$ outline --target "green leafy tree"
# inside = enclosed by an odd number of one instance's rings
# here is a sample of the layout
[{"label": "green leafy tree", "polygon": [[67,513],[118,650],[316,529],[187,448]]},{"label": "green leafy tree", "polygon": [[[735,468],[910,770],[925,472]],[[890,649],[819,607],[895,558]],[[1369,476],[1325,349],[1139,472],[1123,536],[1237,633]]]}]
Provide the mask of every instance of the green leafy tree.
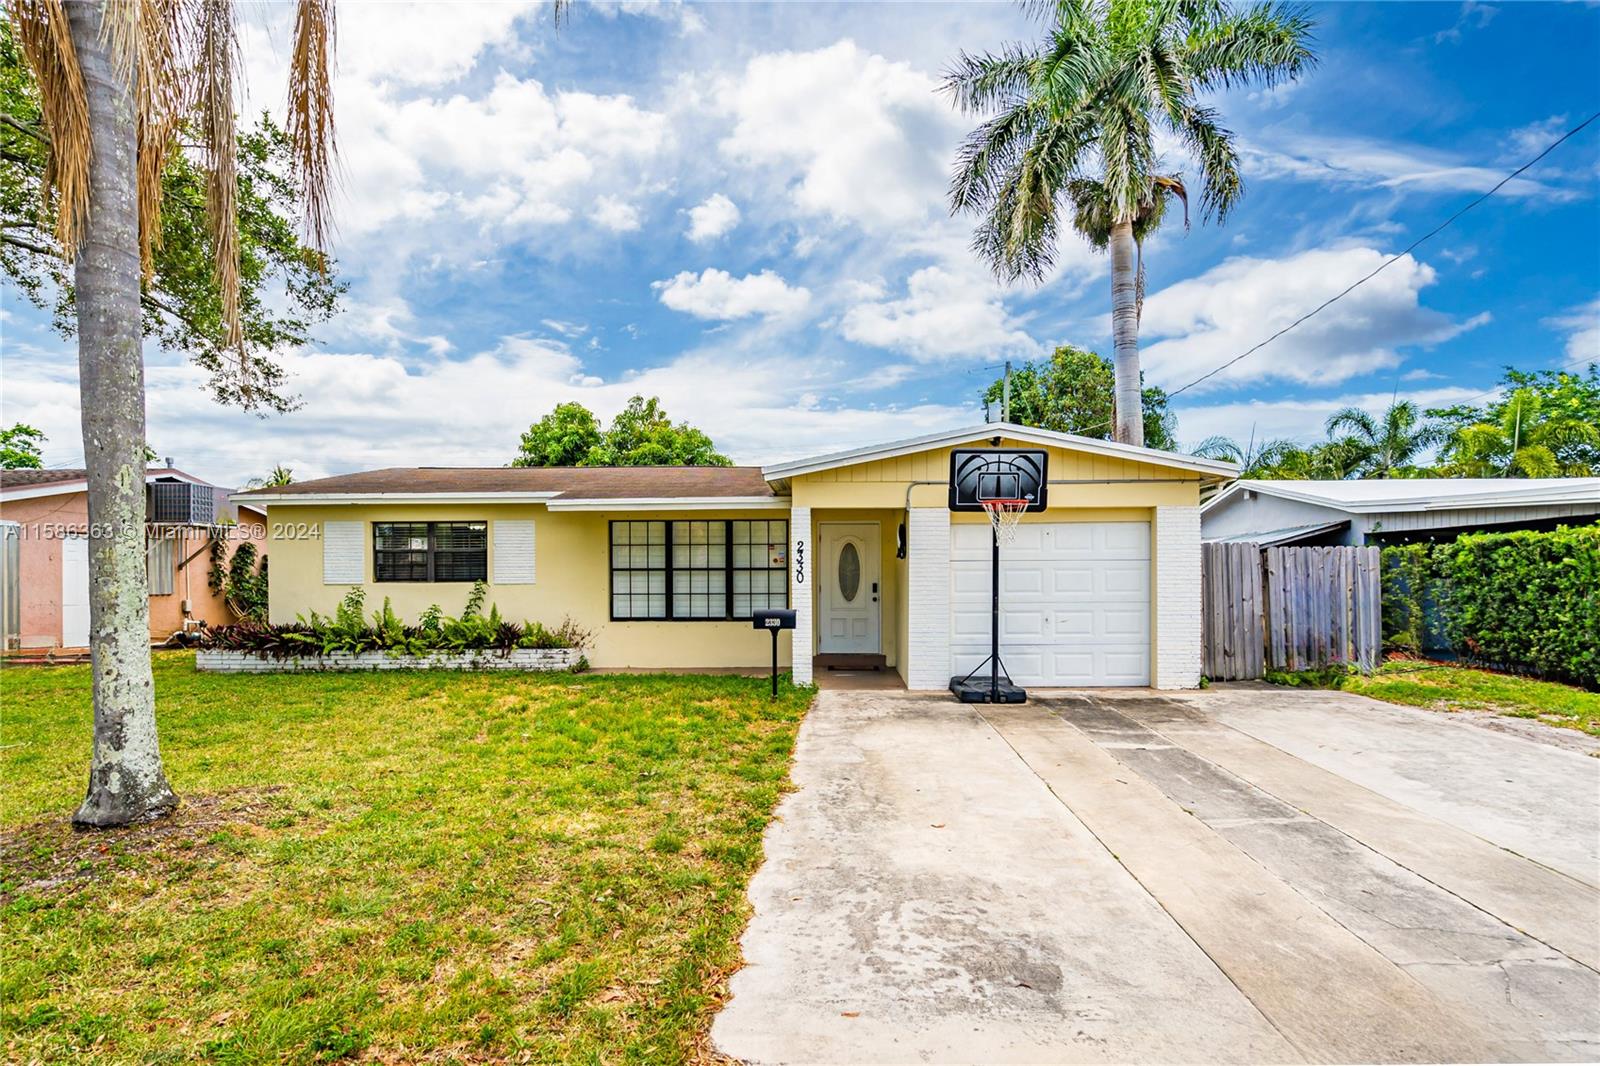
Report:
[{"label": "green leafy tree", "polygon": [[42,467],[42,446],[46,438],[41,430],[23,423],[17,423],[8,428],[0,429],[0,469],[37,469]]},{"label": "green leafy tree", "polygon": [[[293,173],[291,143],[285,132],[264,116],[254,129],[238,136],[236,184],[239,344],[230,346],[223,291],[215,266],[216,242],[208,221],[208,173],[187,152],[168,153],[160,183],[160,240],[150,250],[150,271],[140,292],[143,335],[169,351],[185,353],[211,375],[210,388],[218,401],[251,409],[288,410],[296,403],[284,390],[284,373],[270,353],[308,343],[313,326],[330,318],[347,286],[334,275],[331,262],[301,241],[295,218],[302,197]],[[0,21],[0,273],[35,305],[51,311],[57,331],[71,337],[76,327],[73,281],[55,235],[56,212],[40,208],[52,144],[35,81],[23,59],[10,24]]]},{"label": "green leafy tree", "polygon": [[1427,472],[1416,463],[1432,448],[1443,441],[1446,432],[1435,420],[1427,418],[1412,401],[1400,401],[1390,405],[1380,417],[1375,418],[1367,411],[1354,407],[1344,408],[1329,418],[1325,426],[1330,439],[1343,439],[1351,452],[1363,456],[1354,471],[1362,478],[1416,477]]},{"label": "green leafy tree", "polygon": [[729,466],[731,460],[717,451],[709,436],[685,422],[672,423],[656,397],[634,396],[603,433],[598,419],[580,403],[562,403],[524,433],[512,466]]},{"label": "green leafy tree", "polygon": [[1303,449],[1293,441],[1282,439],[1256,441],[1252,439],[1243,444],[1221,435],[1206,438],[1192,449],[1192,454],[1204,458],[1217,459],[1236,464],[1240,469],[1239,478],[1255,479],[1304,478],[1291,472],[1307,462]]},{"label": "green leafy tree", "polygon": [[[1109,438],[1113,419],[1114,368],[1111,361],[1093,352],[1069,345],[1057,347],[1047,360],[1022,364],[1011,373],[1009,420],[1013,423],[1099,439]],[[1176,415],[1168,410],[1168,397],[1162,389],[1151,386],[1143,389],[1144,442],[1148,447],[1175,451]],[[1003,375],[988,386],[982,397],[985,402],[998,406],[1005,392]]]},{"label": "green leafy tree", "polygon": [[1044,279],[1055,259],[1063,201],[1075,229],[1111,255],[1117,440],[1140,445],[1144,424],[1140,408],[1138,243],[1160,223],[1170,197],[1189,198],[1183,178],[1167,170],[1155,147],[1162,131],[1174,136],[1198,162],[1202,217],[1221,223],[1243,192],[1237,150],[1216,109],[1198,101],[1206,92],[1246,85],[1272,86],[1296,76],[1316,61],[1310,49],[1311,21],[1300,10],[1266,2],[1238,9],[1220,0],[1154,3],[1150,0],[1062,0],[1037,7],[1049,20],[1042,42],[1012,45],[997,54],[960,55],[944,86],[964,113],[987,116],[960,149],[950,190],[951,210],[981,215],[972,247],[1003,280]]},{"label": "green leafy tree", "polygon": [[522,435],[518,454],[510,464],[515,467],[583,466],[591,453],[602,447],[604,439],[598,418],[581,404],[575,402],[559,403],[553,411],[536,422]]},{"label": "green leafy tree", "polygon": [[1443,470],[1450,475],[1468,477],[1552,477],[1589,476],[1600,470],[1600,367],[1592,364],[1582,373],[1559,371],[1523,372],[1508,368],[1502,380],[1508,391],[1484,408],[1461,406],[1428,411],[1451,428],[1442,454]]}]

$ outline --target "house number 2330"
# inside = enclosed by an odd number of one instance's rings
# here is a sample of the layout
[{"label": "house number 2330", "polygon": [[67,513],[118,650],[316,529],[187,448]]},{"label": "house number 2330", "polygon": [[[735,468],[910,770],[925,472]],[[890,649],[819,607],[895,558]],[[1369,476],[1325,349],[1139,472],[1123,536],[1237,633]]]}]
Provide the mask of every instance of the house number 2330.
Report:
[{"label": "house number 2330", "polygon": [[794,555],[794,580],[797,585],[803,585],[805,581],[805,541],[796,539]]}]

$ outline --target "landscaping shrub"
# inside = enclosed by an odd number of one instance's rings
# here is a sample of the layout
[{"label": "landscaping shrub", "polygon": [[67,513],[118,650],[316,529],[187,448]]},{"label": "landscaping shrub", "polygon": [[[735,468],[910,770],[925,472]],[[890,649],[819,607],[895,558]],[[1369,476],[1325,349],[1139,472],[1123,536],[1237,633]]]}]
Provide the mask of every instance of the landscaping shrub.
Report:
[{"label": "landscaping shrub", "polygon": [[1524,531],[1502,534],[1469,534],[1447,544],[1398,546],[1384,549],[1384,632],[1387,645],[1412,652],[1423,648],[1429,612],[1437,610],[1447,642],[1464,659],[1600,688],[1600,525],[1544,532]]},{"label": "landscaping shrub", "polygon": [[313,611],[291,623],[277,625],[252,621],[205,630],[198,642],[201,648],[251,652],[281,658],[381,651],[394,656],[487,651],[506,653],[519,648],[550,649],[581,648],[588,645],[593,633],[568,618],[552,629],[539,622],[519,622],[503,619],[494,605],[483,611],[487,588],[482,581],[475,583],[461,617],[446,616],[436,603],[425,610],[416,625],[408,625],[396,615],[388,598],[368,618],[362,588],[351,589],[330,617]]}]

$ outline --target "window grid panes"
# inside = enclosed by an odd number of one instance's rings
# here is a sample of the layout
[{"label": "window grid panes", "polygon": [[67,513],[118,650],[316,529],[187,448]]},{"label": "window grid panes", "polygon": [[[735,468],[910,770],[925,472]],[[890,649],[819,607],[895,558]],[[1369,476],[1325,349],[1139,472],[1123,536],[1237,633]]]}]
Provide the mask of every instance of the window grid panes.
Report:
[{"label": "window grid panes", "polygon": [[487,579],[487,522],[457,522],[435,523],[374,523],[374,578],[380,582],[469,582]]},{"label": "window grid panes", "polygon": [[660,521],[620,521],[611,523],[612,587],[612,618],[617,619],[652,619],[663,620],[667,618],[667,523]]},{"label": "window grid panes", "polygon": [[619,620],[708,620],[749,619],[755,610],[788,606],[787,521],[706,520],[654,521],[613,521],[610,526],[612,619]]}]

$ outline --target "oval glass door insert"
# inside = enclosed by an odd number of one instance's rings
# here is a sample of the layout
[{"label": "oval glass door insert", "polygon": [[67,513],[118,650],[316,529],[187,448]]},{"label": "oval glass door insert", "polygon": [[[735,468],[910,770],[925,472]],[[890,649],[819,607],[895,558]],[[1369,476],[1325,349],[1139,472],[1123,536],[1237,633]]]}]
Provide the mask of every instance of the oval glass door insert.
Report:
[{"label": "oval glass door insert", "polygon": [[858,551],[854,543],[847,541],[841,549],[837,566],[838,581],[840,594],[846,603],[853,602],[859,592],[861,576],[861,563]]}]

